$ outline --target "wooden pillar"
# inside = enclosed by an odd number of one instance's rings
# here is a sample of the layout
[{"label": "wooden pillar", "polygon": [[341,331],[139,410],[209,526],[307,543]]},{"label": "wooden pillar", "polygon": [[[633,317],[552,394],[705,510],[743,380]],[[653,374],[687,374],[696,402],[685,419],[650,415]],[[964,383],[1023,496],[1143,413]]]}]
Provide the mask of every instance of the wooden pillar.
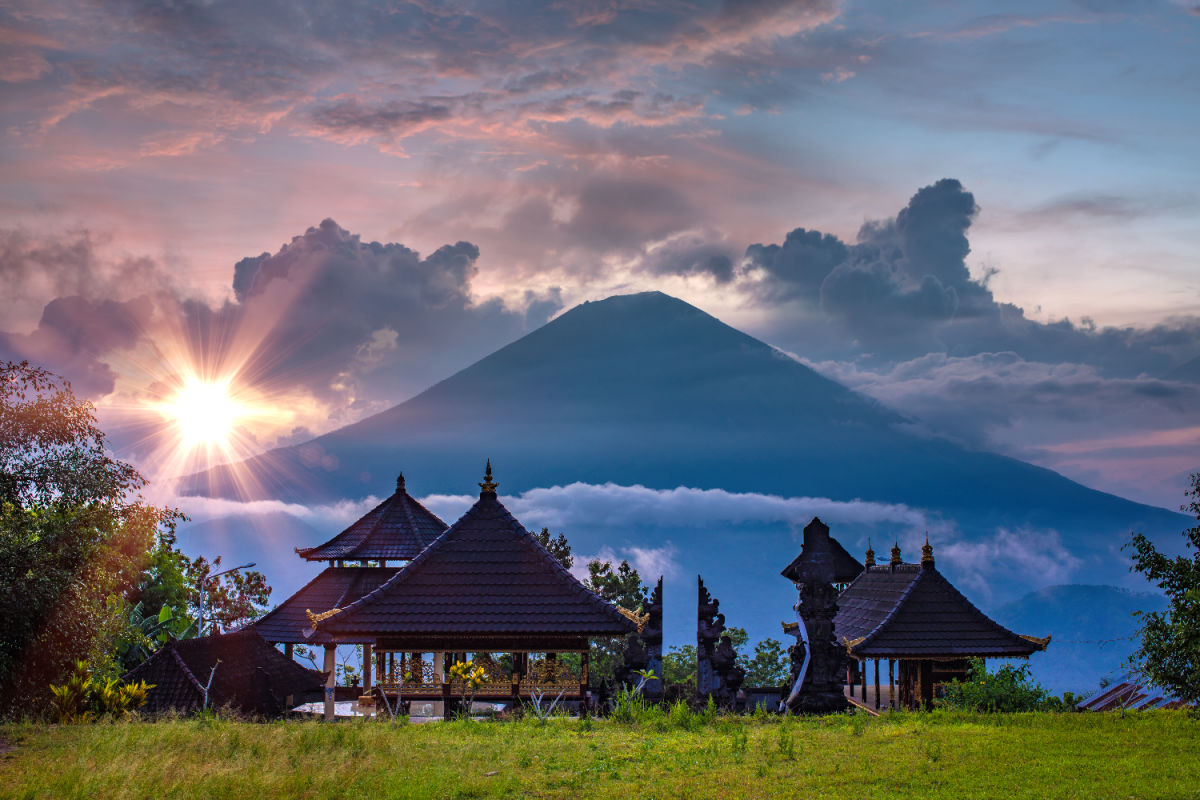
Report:
[{"label": "wooden pillar", "polygon": [[324,657],[323,668],[328,674],[325,686],[324,711],[324,719],[328,721],[335,720],[335,669],[336,665],[335,658],[336,646],[332,644],[325,644],[324,649]]},{"label": "wooden pillar", "polygon": [[874,706],[876,710],[880,710],[880,666],[879,659],[874,659]]},{"label": "wooden pillar", "polygon": [[362,661],[363,683],[364,694],[370,694],[373,685],[372,664],[372,651],[373,647],[371,643],[364,643],[362,646]]},{"label": "wooden pillar", "polygon": [[867,702],[866,692],[867,690],[867,668],[866,658],[859,662],[860,695],[860,699],[865,706]]},{"label": "wooden pillar", "polygon": [[581,654],[581,665],[580,692],[581,696],[586,700],[589,683],[589,659],[590,653],[584,650]]},{"label": "wooden pillar", "polygon": [[933,680],[932,671],[933,661],[920,661],[920,702],[923,708],[927,710],[932,707],[933,691]]},{"label": "wooden pillar", "polygon": [[889,696],[889,708],[898,708],[896,694],[894,668],[894,659],[888,659]]},{"label": "wooden pillar", "polygon": [[292,659],[294,651],[294,643],[285,643],[284,653],[287,658]]}]

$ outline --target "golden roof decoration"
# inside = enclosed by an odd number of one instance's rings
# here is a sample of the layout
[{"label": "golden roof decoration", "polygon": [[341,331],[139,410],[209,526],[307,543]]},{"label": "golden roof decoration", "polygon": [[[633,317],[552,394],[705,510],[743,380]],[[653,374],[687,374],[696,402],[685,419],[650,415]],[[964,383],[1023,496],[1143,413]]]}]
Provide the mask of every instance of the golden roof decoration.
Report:
[{"label": "golden roof decoration", "polygon": [[650,616],[649,613],[639,614],[638,613],[619,606],[615,606],[617,611],[623,616],[636,624],[638,634],[642,634]]},{"label": "golden roof decoration", "polygon": [[315,615],[309,608],[305,612],[314,632],[317,628],[318,624],[322,621],[340,613],[342,609],[338,608],[333,608]]},{"label": "golden roof decoration", "polygon": [[492,468],[489,457],[487,461],[484,479],[479,485],[482,493],[496,493],[497,485],[493,480]]}]

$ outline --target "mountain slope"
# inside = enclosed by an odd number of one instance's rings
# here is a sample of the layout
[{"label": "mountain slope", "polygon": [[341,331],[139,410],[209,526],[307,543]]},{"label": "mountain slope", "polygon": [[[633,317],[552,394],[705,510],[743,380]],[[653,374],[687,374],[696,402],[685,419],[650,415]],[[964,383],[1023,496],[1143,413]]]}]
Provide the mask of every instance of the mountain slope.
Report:
[{"label": "mountain slope", "polygon": [[[1178,515],[1088,489],[1044,468],[912,433],[903,418],[686,303],[659,293],[644,293],[586,303],[400,405],[299,447],[272,451],[245,464],[259,483],[256,496],[310,503],[362,496],[387,485],[401,468],[436,492],[469,492],[485,458],[494,458],[504,493],[574,482],[635,484],[664,488],[679,486],[902,503],[943,511],[965,524],[1051,527],[1067,531],[1064,543],[1131,528],[1178,530]],[[236,497],[240,486],[227,467],[191,478],[184,487],[192,493]],[[312,450],[319,447],[325,467],[313,466]]]}]

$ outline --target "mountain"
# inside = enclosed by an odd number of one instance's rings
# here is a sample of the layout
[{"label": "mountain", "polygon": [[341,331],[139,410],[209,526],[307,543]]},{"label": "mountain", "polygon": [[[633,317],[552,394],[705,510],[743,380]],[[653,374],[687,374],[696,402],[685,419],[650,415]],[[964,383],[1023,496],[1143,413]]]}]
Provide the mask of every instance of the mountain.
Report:
[{"label": "mountain", "polygon": [[1137,646],[1136,636],[1140,623],[1134,612],[1163,611],[1168,605],[1163,595],[1147,592],[1132,592],[1105,585],[1054,585],[1028,594],[995,610],[994,619],[1012,630],[1023,631],[1034,630],[1053,637],[1048,649],[1031,657],[1031,667],[1044,685],[1057,694],[1068,690],[1079,693],[1096,689],[1103,677],[1112,678],[1126,671],[1124,663]]},{"label": "mountain", "polygon": [[254,499],[273,498],[302,503],[329,502],[381,491],[402,468],[429,490],[460,494],[471,489],[485,457],[494,459],[504,493],[573,482],[635,484],[664,488],[683,486],[850,500],[858,498],[934,509],[983,524],[1085,529],[1093,533],[1138,527],[1179,531],[1179,515],[1086,488],[1049,470],[916,433],[903,417],[680,300],[653,291],[585,303],[398,406],[295,447],[270,451],[238,467],[222,467],[186,480],[185,492],[245,499],[247,483],[237,473],[255,475]]}]

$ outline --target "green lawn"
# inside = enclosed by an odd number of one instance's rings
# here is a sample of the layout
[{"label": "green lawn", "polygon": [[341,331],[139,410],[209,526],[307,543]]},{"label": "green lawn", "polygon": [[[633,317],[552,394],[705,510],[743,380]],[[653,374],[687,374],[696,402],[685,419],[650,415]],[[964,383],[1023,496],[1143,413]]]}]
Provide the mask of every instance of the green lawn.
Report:
[{"label": "green lawn", "polygon": [[753,797],[808,798],[1195,798],[1200,797],[1200,723],[1178,711],[1127,714],[1026,714],[1006,715],[896,714],[880,720],[858,715],[776,721],[724,717],[708,724],[663,717],[635,726],[606,721],[462,722],[399,726],[361,721],[255,724],[217,719],[68,726],[24,724],[0,726],[0,736],[11,749],[0,757],[0,798],[249,798],[259,800],[292,797],[401,798],[488,797],[640,798]]}]

